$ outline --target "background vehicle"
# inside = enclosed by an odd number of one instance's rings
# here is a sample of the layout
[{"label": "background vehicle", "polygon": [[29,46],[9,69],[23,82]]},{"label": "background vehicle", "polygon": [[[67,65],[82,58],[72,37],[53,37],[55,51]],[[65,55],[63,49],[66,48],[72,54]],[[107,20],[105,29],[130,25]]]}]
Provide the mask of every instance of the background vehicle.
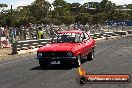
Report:
[{"label": "background vehicle", "polygon": [[[59,32],[55,35],[54,36],[52,39],[51,43],[44,46],[38,49],[37,54],[37,58],[39,61],[40,66],[43,67],[47,67],[47,65],[67,65],[67,66],[71,65],[75,67],[77,67],[81,65],[83,60],[85,59],[90,60],[92,60],[94,55],[94,51],[95,41],[85,32],[79,31],[75,31],[76,30],[72,31],[65,31]],[[86,57],[88,58],[83,58]]]}]

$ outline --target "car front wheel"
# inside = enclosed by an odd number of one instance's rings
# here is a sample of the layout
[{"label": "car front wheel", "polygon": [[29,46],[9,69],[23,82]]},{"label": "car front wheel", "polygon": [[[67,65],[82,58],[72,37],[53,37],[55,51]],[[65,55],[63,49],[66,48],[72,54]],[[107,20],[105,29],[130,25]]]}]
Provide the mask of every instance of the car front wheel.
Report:
[{"label": "car front wheel", "polygon": [[76,58],[76,63],[75,61],[74,67],[79,67],[81,64],[81,55],[78,55]]},{"label": "car front wheel", "polygon": [[93,60],[94,56],[94,49],[92,49],[90,53],[87,55],[87,59],[88,61]]}]

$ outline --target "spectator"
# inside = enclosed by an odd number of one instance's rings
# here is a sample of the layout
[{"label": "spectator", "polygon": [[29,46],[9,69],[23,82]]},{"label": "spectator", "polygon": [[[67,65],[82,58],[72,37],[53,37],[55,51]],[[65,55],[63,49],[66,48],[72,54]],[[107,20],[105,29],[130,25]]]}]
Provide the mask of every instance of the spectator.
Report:
[{"label": "spectator", "polygon": [[41,27],[39,27],[38,34],[38,39],[43,39],[43,32]]}]

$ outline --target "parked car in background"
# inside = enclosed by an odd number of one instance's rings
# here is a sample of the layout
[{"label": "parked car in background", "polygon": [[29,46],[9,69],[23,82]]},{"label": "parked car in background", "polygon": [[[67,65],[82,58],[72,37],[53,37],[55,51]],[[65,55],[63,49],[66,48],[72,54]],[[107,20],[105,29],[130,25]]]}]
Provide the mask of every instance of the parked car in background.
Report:
[{"label": "parked car in background", "polygon": [[[47,67],[49,65],[61,65],[77,67],[81,65],[83,60],[85,59],[90,60],[92,60],[94,56],[95,40],[92,39],[88,33],[82,31],[74,30],[72,31],[66,31],[58,32],[58,33],[54,35],[50,44],[46,44],[46,45],[42,47],[37,50],[37,58],[39,61],[40,66],[43,67]],[[85,58],[86,57],[88,58]]]}]

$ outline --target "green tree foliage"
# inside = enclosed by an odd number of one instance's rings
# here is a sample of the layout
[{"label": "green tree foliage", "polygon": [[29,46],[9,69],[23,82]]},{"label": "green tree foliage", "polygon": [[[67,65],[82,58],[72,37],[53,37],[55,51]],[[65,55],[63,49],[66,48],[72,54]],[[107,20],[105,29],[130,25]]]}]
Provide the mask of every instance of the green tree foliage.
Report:
[{"label": "green tree foliage", "polygon": [[35,17],[37,21],[39,21],[43,20],[47,18],[50,5],[50,3],[45,1],[46,0],[37,0],[35,1],[34,1],[30,7],[29,11],[30,9],[30,14],[34,17]]},{"label": "green tree foliage", "polygon": [[92,16],[90,14],[86,13],[82,13],[78,14],[78,16],[76,18],[76,22],[79,23],[83,24],[84,25],[87,23],[91,23],[92,19]]},{"label": "green tree foliage", "polygon": [[66,15],[62,17],[62,22],[67,25],[69,25],[75,23],[75,17],[73,16]]},{"label": "green tree foliage", "polygon": [[[31,5],[25,6],[20,6],[16,9],[13,10],[13,26],[17,26],[26,25],[30,23],[41,24],[52,24],[59,25],[64,24],[69,25],[75,23],[88,24],[86,23],[93,24],[102,24],[109,20],[132,20],[132,11],[128,10],[130,11],[122,10],[123,9],[132,9],[132,4],[129,4],[125,6],[123,5],[116,6],[116,4],[108,0],[102,0],[100,3],[96,2],[87,2],[83,4],[77,3],[68,3],[64,0],[56,0],[52,3],[50,3],[44,0],[35,0]],[[11,24],[11,11],[9,10],[1,10],[9,6],[5,4],[0,4],[0,11],[1,9],[0,18],[0,25],[5,26],[10,26]]]},{"label": "green tree foliage", "polygon": [[94,15],[93,16],[93,22],[92,20],[93,24],[97,24],[100,23],[100,24],[105,22],[107,19],[107,14],[105,13],[98,13]]},{"label": "green tree foliage", "polygon": [[110,1],[106,0],[102,0],[100,3],[99,9],[101,12],[105,12],[106,13],[112,11],[116,9],[116,5]]},{"label": "green tree foliage", "polygon": [[129,14],[127,12],[120,10],[116,10],[108,13],[108,18],[107,16],[108,20],[128,20],[129,18]]},{"label": "green tree foliage", "polygon": [[55,0],[53,3],[54,8],[56,12],[56,14],[58,14],[60,16],[64,16],[70,8],[69,7],[67,2],[63,0]]},{"label": "green tree foliage", "polygon": [[6,4],[0,4],[0,8],[7,7],[9,6]]},{"label": "green tree foliage", "polygon": [[80,13],[80,8],[81,4],[79,3],[71,3],[70,5],[69,3],[70,9],[70,11],[75,14]]}]

